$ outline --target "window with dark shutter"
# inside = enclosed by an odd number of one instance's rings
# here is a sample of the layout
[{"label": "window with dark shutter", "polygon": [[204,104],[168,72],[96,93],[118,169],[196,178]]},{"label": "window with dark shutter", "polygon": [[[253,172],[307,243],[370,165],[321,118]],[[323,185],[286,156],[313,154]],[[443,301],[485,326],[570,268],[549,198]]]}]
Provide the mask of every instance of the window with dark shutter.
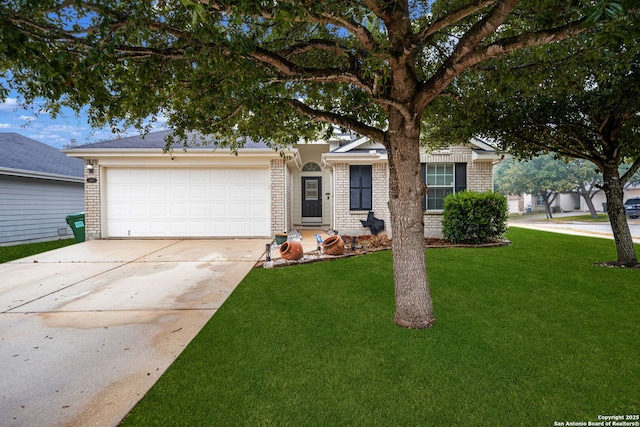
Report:
[{"label": "window with dark shutter", "polygon": [[443,164],[428,164],[422,163],[421,168],[422,176],[429,189],[428,193],[423,202],[423,210],[439,210],[443,209],[444,200],[447,195],[466,190],[467,184],[467,163]]}]

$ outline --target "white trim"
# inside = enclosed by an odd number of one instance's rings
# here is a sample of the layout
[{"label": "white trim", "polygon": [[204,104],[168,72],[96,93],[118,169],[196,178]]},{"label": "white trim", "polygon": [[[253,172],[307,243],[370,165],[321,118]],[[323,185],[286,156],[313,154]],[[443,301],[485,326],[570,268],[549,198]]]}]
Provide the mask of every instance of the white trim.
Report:
[{"label": "white trim", "polygon": [[469,142],[477,147],[485,151],[497,152],[496,151],[496,149],[487,143],[480,139],[476,137],[472,137]]},{"label": "white trim", "polygon": [[384,149],[384,146],[378,143],[371,141],[368,137],[363,137],[356,140],[336,150],[332,151],[332,153],[345,153],[357,148],[363,145],[368,144],[374,147],[380,148]]},{"label": "white trim", "polygon": [[322,160],[324,164],[346,163],[355,164],[367,164],[387,162],[388,158],[387,153],[380,153],[373,150],[367,153],[341,153],[331,152],[322,154]]},{"label": "white trim", "polygon": [[21,177],[32,178],[45,179],[58,181],[77,182],[81,183],[84,182],[84,177],[79,177],[56,174],[34,171],[25,170],[8,168],[0,168],[0,175],[4,175]]},{"label": "white trim", "polygon": [[472,161],[475,162],[485,162],[489,161],[493,162],[494,161],[501,160],[503,156],[493,151],[485,153],[478,153],[477,151],[473,150],[472,151]]},{"label": "white trim", "polygon": [[338,153],[342,153],[350,151],[355,148],[356,148],[365,143],[369,141],[369,139],[365,137],[362,137],[344,146],[333,151],[333,152]]}]

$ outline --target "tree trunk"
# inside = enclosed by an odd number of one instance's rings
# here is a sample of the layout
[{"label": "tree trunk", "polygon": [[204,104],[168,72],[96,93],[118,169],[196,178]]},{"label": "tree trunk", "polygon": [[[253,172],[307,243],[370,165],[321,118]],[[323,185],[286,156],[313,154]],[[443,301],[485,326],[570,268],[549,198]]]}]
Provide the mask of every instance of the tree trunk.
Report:
[{"label": "tree trunk", "polygon": [[421,176],[420,168],[419,145],[420,124],[403,124],[402,118],[390,116],[386,143],[389,162],[389,203],[392,231],[392,244],[396,307],[395,312],[395,321],[399,326],[418,329],[426,328],[434,324],[435,320],[426,269],[425,254],[424,222],[422,204],[422,199],[426,193],[426,187]]},{"label": "tree trunk", "polygon": [[628,266],[636,266],[638,263],[631,234],[627,220],[623,202],[624,194],[624,186],[620,179],[617,163],[605,167],[603,171],[604,184],[603,188],[605,192],[607,204],[607,210],[616,246],[617,254],[617,264]]},{"label": "tree trunk", "polygon": [[593,198],[592,200],[593,195],[586,194],[583,196],[584,198],[590,213],[591,217],[595,219],[598,217],[597,211],[593,203]]},{"label": "tree trunk", "polygon": [[595,193],[591,192],[583,186],[580,186],[576,192],[581,197],[585,200],[587,206],[590,214],[593,219],[598,217],[597,211],[594,206],[592,198]]},{"label": "tree trunk", "polygon": [[547,219],[552,219],[551,202],[549,199],[550,193],[546,191],[539,193],[542,197],[543,202]]}]

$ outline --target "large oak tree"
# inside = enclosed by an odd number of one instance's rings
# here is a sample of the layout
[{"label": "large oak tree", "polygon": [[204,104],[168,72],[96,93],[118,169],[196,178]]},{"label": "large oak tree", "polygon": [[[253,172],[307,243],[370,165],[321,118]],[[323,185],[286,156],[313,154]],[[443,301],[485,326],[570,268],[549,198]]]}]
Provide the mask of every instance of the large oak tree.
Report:
[{"label": "large oak tree", "polygon": [[522,48],[560,41],[584,30],[585,14],[591,12],[596,2],[588,0],[423,0],[289,0],[259,1],[237,0],[158,0],[151,2],[111,0],[7,0],[0,7],[0,70],[27,103],[43,97],[52,113],[60,104],[78,108],[88,105],[93,125],[143,125],[145,118],[163,113],[178,136],[192,130],[227,138],[233,144],[241,144],[242,136],[284,145],[315,137],[328,123],[347,128],[385,145],[390,167],[389,204],[392,232],[397,325],[422,329],[435,323],[425,264],[422,199],[427,190],[420,174],[419,154],[422,112],[464,71],[487,60]]}]

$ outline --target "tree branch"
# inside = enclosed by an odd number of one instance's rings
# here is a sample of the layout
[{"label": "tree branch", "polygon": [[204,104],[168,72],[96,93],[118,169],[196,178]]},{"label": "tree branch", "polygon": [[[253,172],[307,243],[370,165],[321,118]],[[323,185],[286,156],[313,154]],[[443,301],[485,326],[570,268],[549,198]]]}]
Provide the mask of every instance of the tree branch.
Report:
[{"label": "tree branch", "polygon": [[287,102],[296,110],[300,113],[315,120],[344,127],[369,138],[374,141],[380,142],[384,141],[385,132],[371,126],[369,126],[355,119],[338,114],[330,112],[314,109],[305,104],[301,101],[294,99],[288,99]]},{"label": "tree branch", "polygon": [[620,181],[622,185],[626,184],[637,171],[640,170],[640,157],[637,157],[631,166],[624,174],[620,179]]},{"label": "tree branch", "polygon": [[484,60],[489,58],[506,54],[522,48],[539,46],[563,40],[585,31],[583,24],[585,18],[583,18],[560,27],[531,33],[527,33],[514,37],[499,40],[481,49],[472,52],[460,58],[460,62],[468,65],[465,68],[479,63]]},{"label": "tree branch", "polygon": [[330,83],[345,83],[352,84],[363,89],[371,94],[371,89],[357,76],[347,70],[325,69],[321,69],[301,67],[273,52],[262,48],[257,48],[253,51],[248,53],[247,57],[276,70],[282,75],[297,80]]},{"label": "tree branch", "polygon": [[[292,22],[311,22],[323,24],[331,24],[346,30],[358,39],[365,49],[370,50],[374,49],[376,45],[374,38],[368,29],[354,20],[346,17],[339,16],[330,11],[324,11],[317,15],[308,14],[303,18],[297,17],[293,17]],[[202,4],[208,7],[213,11],[218,13],[233,14],[233,6],[219,1],[203,0],[197,0]],[[252,17],[267,19],[276,19],[274,10],[262,8],[259,13],[253,14]],[[292,1],[288,3],[294,4]],[[249,13],[247,16],[251,16]]]},{"label": "tree branch", "polygon": [[495,3],[497,0],[475,0],[473,3],[463,6],[457,10],[451,12],[439,19],[433,22],[431,25],[423,27],[418,33],[416,37],[416,41],[418,44],[422,44],[431,36],[441,30],[456,23],[482,9]]},{"label": "tree branch", "polygon": [[299,55],[315,50],[325,51],[334,53],[338,56],[343,56],[348,54],[343,47],[339,45],[337,41],[320,39],[313,39],[311,40],[299,43],[277,52],[282,58],[288,59],[292,56]]}]

